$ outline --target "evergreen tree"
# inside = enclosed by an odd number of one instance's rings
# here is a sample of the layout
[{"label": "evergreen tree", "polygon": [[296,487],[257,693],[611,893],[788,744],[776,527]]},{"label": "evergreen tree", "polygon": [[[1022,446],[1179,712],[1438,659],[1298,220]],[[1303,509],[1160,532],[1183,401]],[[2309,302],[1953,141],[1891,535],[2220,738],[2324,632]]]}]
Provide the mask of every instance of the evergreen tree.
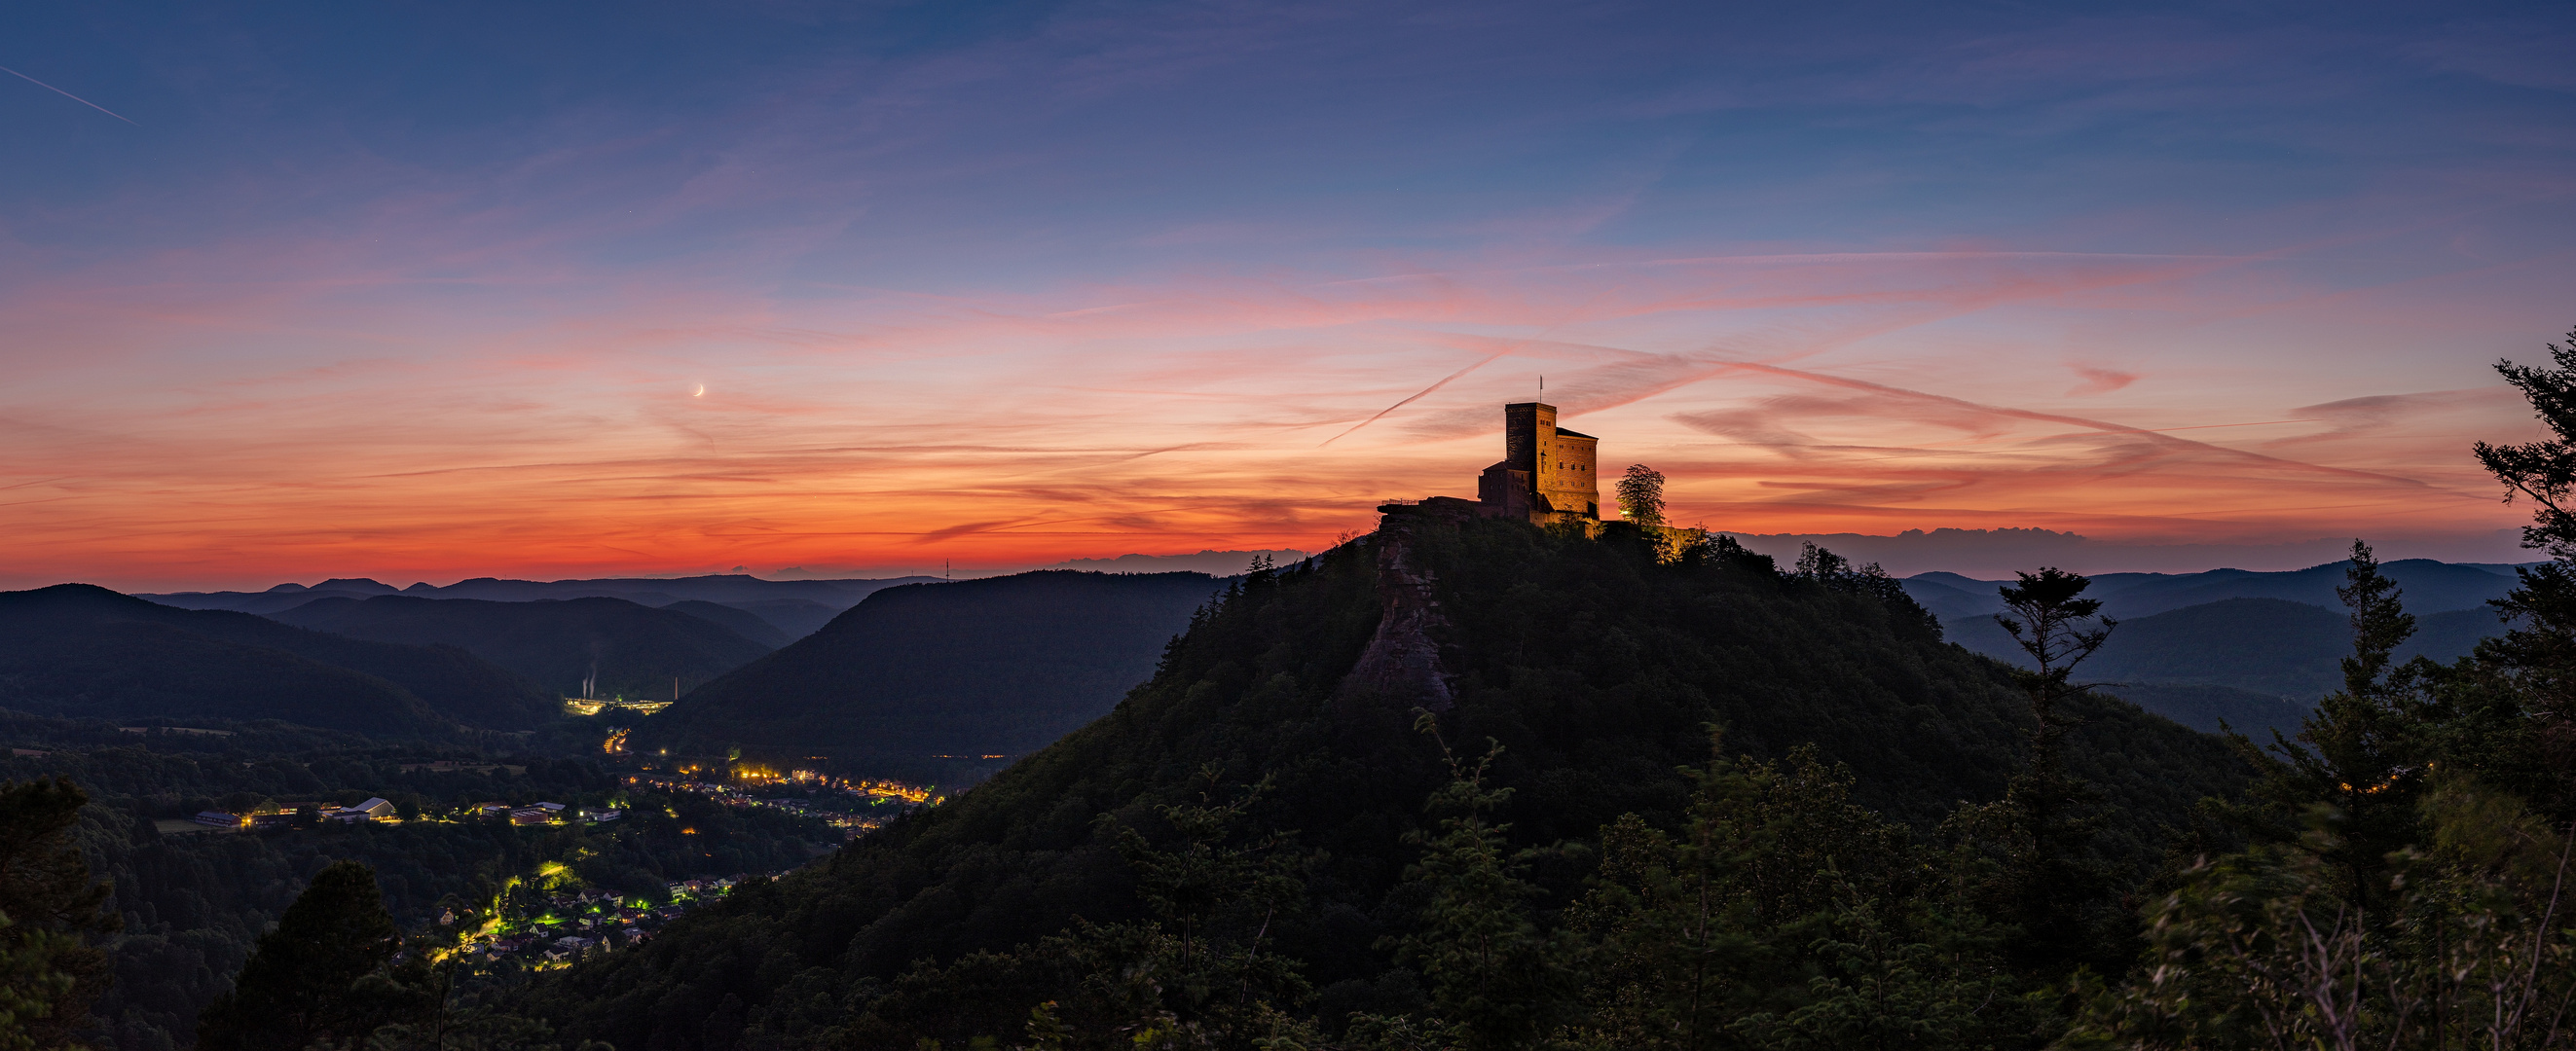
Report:
[{"label": "evergreen tree", "polygon": [[1212,802],[1219,771],[1212,763],[1200,772],[1208,787],[1196,804],[1159,806],[1156,812],[1175,833],[1169,848],[1156,848],[1139,832],[1103,816],[1102,825],[1116,828],[1111,840],[1137,874],[1139,895],[1160,922],[1146,931],[1151,968],[1135,976],[1150,982],[1151,993],[1137,998],[1148,1006],[1130,1026],[1134,1031],[1185,1032],[1213,1047],[1238,1048],[1275,1026],[1277,1005],[1295,1005],[1308,991],[1295,962],[1269,949],[1278,921],[1302,902],[1305,889],[1296,869],[1301,859],[1282,836],[1263,837],[1248,843],[1234,843],[1252,805],[1269,786],[1259,783],[1222,806]]},{"label": "evergreen tree", "polygon": [[[1441,816],[1438,834],[1413,833],[1407,840],[1425,846],[1420,861],[1407,869],[1408,878],[1427,893],[1422,921],[1416,932],[1388,940],[1398,961],[1414,967],[1430,982],[1432,1012],[1451,1027],[1467,1051],[1490,1051],[1531,1046],[1556,1015],[1570,978],[1570,944],[1539,929],[1531,910],[1542,891],[1523,877],[1538,851],[1509,851],[1509,824],[1494,823],[1485,816],[1508,802],[1512,789],[1486,787],[1486,776],[1503,749],[1491,740],[1487,752],[1471,764],[1441,745],[1452,778],[1431,796],[1425,809]],[[1426,712],[1416,726],[1436,736],[1437,725]]]},{"label": "evergreen tree", "polygon": [[319,1043],[334,1047],[355,1046],[384,1024],[408,1019],[422,1008],[407,992],[383,981],[382,971],[400,948],[400,934],[385,908],[372,869],[358,862],[340,861],[323,869],[280,917],[276,928],[263,936],[237,978],[233,990],[208,1007],[199,1019],[198,1046],[205,1051],[263,1051],[274,1048],[303,1048]]},{"label": "evergreen tree", "polygon": [[[2421,719],[2414,687],[2423,670],[2392,667],[2394,651],[2414,632],[2414,618],[2403,611],[2400,589],[2382,573],[2369,545],[2355,540],[2345,585],[2337,590],[2350,611],[2355,649],[2341,661],[2345,688],[2322,698],[2294,741],[2276,732],[2269,748],[2261,748],[2239,733],[2229,737],[2259,775],[2247,805],[2219,809],[2261,842],[2302,843],[2331,852],[2325,859],[2339,882],[2337,897],[2374,916],[2382,915],[2388,894],[2389,855],[2418,837],[2417,805],[2434,732]],[[2331,834],[2309,837],[2311,828]]]},{"label": "evergreen tree", "polygon": [[2100,615],[2100,601],[2081,597],[2090,578],[2049,567],[2017,574],[2018,582],[1998,589],[2008,611],[1995,618],[2030,657],[2035,667],[2012,672],[2028,697],[2033,720],[2028,757],[2001,800],[1983,807],[1963,807],[1949,821],[1954,835],[1980,844],[1999,864],[1984,888],[1989,913],[2017,928],[2012,948],[2019,964],[2046,978],[2060,978],[2086,963],[2111,966],[2125,953],[2114,934],[2113,874],[2092,845],[2105,819],[2100,792],[2066,769],[2063,738],[2073,724],[2061,707],[2067,699],[2090,688],[2072,681],[2072,671],[2104,645],[2117,621]]},{"label": "evergreen tree", "polygon": [[87,1021],[90,1007],[112,979],[104,950],[84,944],[84,937],[118,930],[120,919],[102,908],[111,890],[105,882],[95,882],[71,835],[88,796],[66,778],[38,778],[27,782],[0,782],[0,913],[10,924],[0,930],[0,960],[23,979],[11,983],[9,996],[18,1003],[0,1006],[19,1019],[27,1046],[45,1048],[68,1046],[73,1032]]},{"label": "evergreen tree", "polygon": [[1688,1051],[1724,1047],[1974,1047],[2028,1026],[2028,1005],[2014,995],[1991,934],[1972,912],[1949,902],[1951,882],[1932,875],[1942,858],[1926,855],[1908,831],[1850,802],[1850,771],[1823,763],[1808,746],[1779,761],[1743,765],[1716,754],[1704,770],[1691,771],[1696,784],[1686,837],[1669,837],[1630,814],[1603,830],[1601,871],[1592,890],[1570,913],[1571,925],[1600,940],[1587,974],[1586,1017],[1569,1028],[1567,1043],[1585,1048]]},{"label": "evergreen tree", "polygon": [[55,958],[62,951],[79,947],[77,941],[60,933],[39,931],[30,935],[14,931],[15,923],[0,915],[0,1051],[35,1051],[43,1046],[32,1030],[53,1018],[59,1002],[70,993],[75,983],[73,976],[59,969]]},{"label": "evergreen tree", "polygon": [[[2424,795],[2425,841],[2400,852],[2403,879],[2392,881],[2386,918],[2377,917],[2347,895],[2348,880],[2327,844],[2267,843],[2197,866],[2151,909],[2147,955],[2130,984],[2092,996],[2063,1047],[2133,1051],[2259,1049],[2550,1051],[2576,1041],[2576,928],[2570,830],[2554,829],[2520,800],[2478,786],[2472,777],[2455,774]],[[2334,832],[2320,829],[2311,838],[2332,840]]]},{"label": "evergreen tree", "polygon": [[[2500,360],[2496,370],[2523,394],[2550,435],[2525,444],[2475,444],[2477,458],[2506,488],[2506,501],[2522,497],[2535,505],[2533,522],[2523,528],[2523,546],[2548,552],[2551,562],[2517,569],[2519,587],[2495,604],[2513,625],[2505,636],[2482,646],[2481,655],[2507,671],[2534,720],[2533,731],[2546,766],[2561,770],[2576,767],[2576,330],[2570,331],[2567,344],[2549,344],[2550,366],[2526,366]],[[2576,785],[2562,785],[2544,802],[2562,816],[2576,815]]]}]

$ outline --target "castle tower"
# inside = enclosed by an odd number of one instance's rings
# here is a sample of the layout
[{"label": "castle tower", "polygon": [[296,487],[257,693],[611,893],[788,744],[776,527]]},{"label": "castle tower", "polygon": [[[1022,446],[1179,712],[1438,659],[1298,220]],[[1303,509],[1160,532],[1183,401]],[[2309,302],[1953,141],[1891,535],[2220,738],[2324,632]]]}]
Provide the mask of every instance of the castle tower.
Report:
[{"label": "castle tower", "polygon": [[1531,521],[1598,520],[1600,503],[1596,458],[1597,438],[1557,427],[1557,408],[1543,403],[1531,402],[1505,405],[1505,459],[1485,470],[1479,480],[1479,502],[1485,513],[1500,516],[1527,516]]}]

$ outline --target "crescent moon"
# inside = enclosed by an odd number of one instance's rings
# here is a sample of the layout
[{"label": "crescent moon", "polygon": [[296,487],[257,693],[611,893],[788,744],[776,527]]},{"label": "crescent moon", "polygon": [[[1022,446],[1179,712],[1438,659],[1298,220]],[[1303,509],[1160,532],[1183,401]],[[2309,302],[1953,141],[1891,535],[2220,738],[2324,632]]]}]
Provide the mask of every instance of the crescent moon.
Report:
[{"label": "crescent moon", "polygon": [[705,386],[702,384],[698,384],[692,397],[702,397],[705,392]]}]

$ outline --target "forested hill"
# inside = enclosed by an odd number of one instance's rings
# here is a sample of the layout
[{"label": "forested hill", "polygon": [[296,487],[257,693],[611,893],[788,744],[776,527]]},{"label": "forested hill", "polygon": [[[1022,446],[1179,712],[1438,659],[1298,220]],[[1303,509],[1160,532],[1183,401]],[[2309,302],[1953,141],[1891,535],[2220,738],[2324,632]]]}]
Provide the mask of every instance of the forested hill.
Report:
[{"label": "forested hill", "polygon": [[[676,688],[693,688],[775,650],[709,618],[687,611],[651,608],[620,599],[604,597],[513,602],[386,595],[362,600],[344,597],[323,598],[270,616],[274,620],[358,639],[406,644],[455,646],[523,676],[552,692],[576,697],[584,678],[595,677],[595,695],[668,700]],[[742,611],[711,607],[720,613],[758,621]]]},{"label": "forested hill", "polygon": [[826,755],[908,769],[935,755],[1026,755],[1097,717],[1148,675],[1161,648],[1217,590],[1215,579],[1199,573],[1129,574],[1045,571],[979,580],[902,586],[878,591],[812,635],[689,693],[669,710],[642,721],[628,746],[684,754],[721,754],[739,748],[749,757]]},{"label": "forested hill", "polygon": [[[915,1046],[915,1040],[1017,1039],[1036,1004],[1071,989],[1083,973],[1027,963],[1057,950],[973,959],[941,972],[912,965],[1034,942],[1082,921],[1113,924],[1146,914],[1106,813],[1165,842],[1173,834],[1158,805],[1228,800],[1262,782],[1247,815],[1253,838],[1295,832],[1299,907],[1259,920],[1280,961],[1295,961],[1318,994],[1305,1009],[1334,1026],[1352,1010],[1410,1011],[1424,994],[1379,941],[1415,929],[1424,901],[1401,883],[1428,795],[1449,779],[1437,747],[1399,704],[1333,698],[1380,622],[1378,534],[1290,570],[1248,577],[1168,649],[1156,673],[1109,714],[938,809],[846,848],[829,861],[675,927],[640,949],[582,965],[537,985],[524,1007],[621,1047]],[[1498,520],[1424,526],[1410,546],[1411,568],[1431,575],[1455,700],[1440,730],[1459,750],[1478,753],[1489,736],[1505,746],[1489,782],[1514,790],[1502,812],[1514,845],[1593,840],[1625,813],[1667,830],[1681,825],[1690,787],[1678,769],[1709,760],[1707,724],[1723,724],[1729,751],[1779,757],[1809,743],[1854,771],[1858,799],[1926,830],[1962,801],[1995,799],[2015,766],[2028,708],[2000,665],[1941,641],[1932,619],[1880,577],[1784,577],[1763,557],[1715,553],[1663,565],[1632,531],[1594,541]],[[2104,838],[2108,853],[2133,866],[2153,856],[2158,823],[2180,824],[2192,800],[2232,789],[2240,775],[2218,741],[2116,702],[2082,699],[2068,760],[2121,807]],[[1554,911],[1580,892],[1589,854],[1553,854],[1531,871]]]},{"label": "forested hill", "polygon": [[362,641],[294,627],[239,612],[175,609],[89,585],[67,584],[27,591],[0,593],[0,707],[35,713],[116,719],[275,719],[316,727],[395,736],[440,735],[466,727],[507,730],[532,728],[556,716],[560,706],[526,681],[457,648]]}]

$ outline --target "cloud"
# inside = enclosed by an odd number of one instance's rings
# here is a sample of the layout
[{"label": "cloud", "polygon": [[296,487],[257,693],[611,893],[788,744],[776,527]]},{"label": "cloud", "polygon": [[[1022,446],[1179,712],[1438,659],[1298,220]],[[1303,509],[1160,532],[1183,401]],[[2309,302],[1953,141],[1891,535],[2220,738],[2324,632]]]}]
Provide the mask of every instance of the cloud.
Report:
[{"label": "cloud", "polygon": [[2298,540],[2364,526],[2482,537],[2513,522],[2462,450],[2530,423],[2483,363],[2532,349],[2565,284],[2562,134],[2547,114],[2397,91],[2429,65],[2535,84],[2515,34],[2354,24],[2329,42],[2279,19],[1968,16],[1890,10],[1858,27],[1796,8],[1740,17],[1559,8],[1213,7],[1145,19],[1108,4],[915,26],[858,8],[621,24],[613,47],[510,40],[549,62],[484,61],[513,113],[332,79],[251,35],[157,42],[190,91],[245,84],[198,111],[204,142],[165,142],[184,178],[91,156],[64,171],[147,173],[13,191],[0,237],[0,522],[14,542],[0,578],[167,584],[323,576],[593,575],[741,565],[1041,564],[1118,552],[1319,548],[1388,497],[1465,493],[1494,452],[1498,404],[1546,394],[1613,459],[1665,469],[1678,514],[1767,533],[2046,526],[2128,543]]},{"label": "cloud", "polygon": [[2140,378],[2139,374],[2098,367],[2071,363],[2068,367],[2085,381],[2066,391],[2068,397],[2077,397],[2108,393],[2125,388]]}]

